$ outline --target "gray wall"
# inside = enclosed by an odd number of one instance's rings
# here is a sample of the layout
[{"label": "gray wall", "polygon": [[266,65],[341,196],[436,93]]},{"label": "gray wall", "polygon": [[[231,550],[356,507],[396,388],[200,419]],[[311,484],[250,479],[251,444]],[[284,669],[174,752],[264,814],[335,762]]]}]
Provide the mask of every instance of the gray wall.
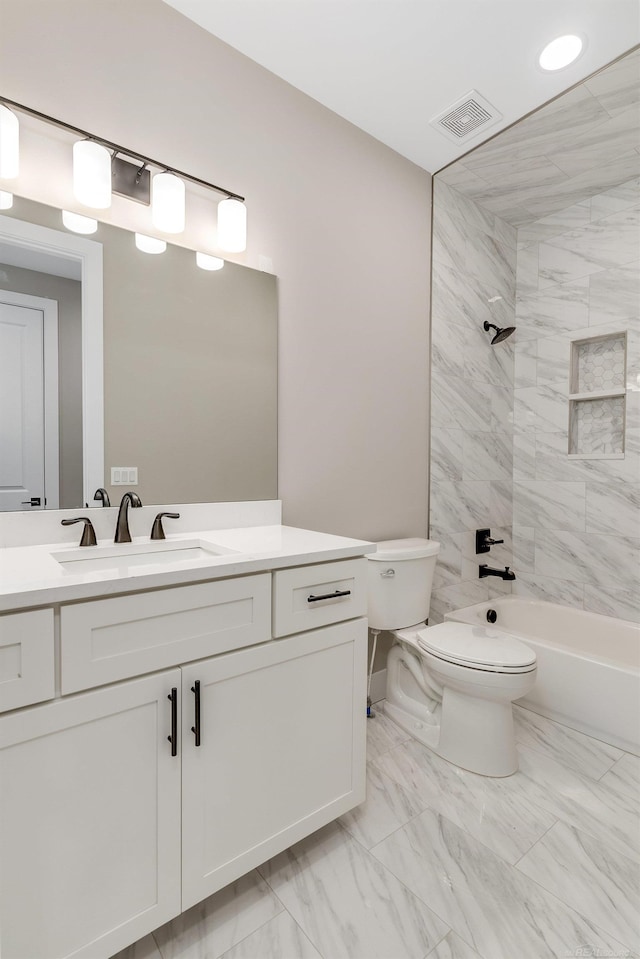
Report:
[{"label": "gray wall", "polygon": [[58,334],[59,454],[60,508],[73,508],[83,505],[82,458],[82,378],[81,289],[78,281],[41,273],[0,263],[0,288],[48,298],[58,301]]},{"label": "gray wall", "polygon": [[0,87],[6,96],[210,180],[227,185],[248,197],[249,247],[243,261],[255,267],[259,253],[271,257],[279,283],[279,487],[286,523],[372,539],[425,534],[427,527],[428,447],[428,352],[430,175],[191,23],[158,0],[54,0],[3,0],[0,46]]}]

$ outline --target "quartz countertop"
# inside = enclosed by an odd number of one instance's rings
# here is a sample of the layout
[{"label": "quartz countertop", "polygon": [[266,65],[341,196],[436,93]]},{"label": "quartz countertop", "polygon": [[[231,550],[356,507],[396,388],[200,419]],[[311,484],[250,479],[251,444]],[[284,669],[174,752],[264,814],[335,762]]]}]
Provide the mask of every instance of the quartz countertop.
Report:
[{"label": "quartz countertop", "polygon": [[[185,542],[229,550],[221,554],[155,565],[151,562],[123,569],[93,569],[80,572],[73,570],[74,563],[64,566],[53,557],[54,552],[60,560],[65,552],[78,552],[77,542],[70,542],[0,548],[0,612],[137,591],[180,585],[290,567],[358,557],[376,550],[374,543],[280,525],[264,525],[223,529],[191,530],[166,535],[166,544]],[[84,548],[81,559],[97,557],[102,549],[113,547],[113,540],[99,539],[97,546]],[[134,546],[149,545],[149,535],[132,537]]]}]

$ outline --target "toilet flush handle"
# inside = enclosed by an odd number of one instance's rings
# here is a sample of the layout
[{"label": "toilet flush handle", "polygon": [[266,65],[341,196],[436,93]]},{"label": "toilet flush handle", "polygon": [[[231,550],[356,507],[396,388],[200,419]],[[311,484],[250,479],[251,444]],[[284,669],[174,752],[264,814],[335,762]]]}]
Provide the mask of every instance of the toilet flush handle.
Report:
[{"label": "toilet flush handle", "polygon": [[395,576],[395,571],[393,568],[389,568],[389,569],[381,571],[380,575],[381,575],[382,578],[391,578]]}]

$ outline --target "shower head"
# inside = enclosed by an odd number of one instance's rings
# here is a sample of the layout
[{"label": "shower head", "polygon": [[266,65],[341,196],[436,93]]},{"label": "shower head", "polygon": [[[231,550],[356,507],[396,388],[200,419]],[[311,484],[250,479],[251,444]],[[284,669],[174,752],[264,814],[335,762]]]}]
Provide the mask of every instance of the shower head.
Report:
[{"label": "shower head", "polygon": [[491,329],[495,330],[496,332],[491,341],[492,346],[506,339],[515,331],[516,327],[499,328],[495,325],[485,321],[483,325],[484,330],[488,332]]}]

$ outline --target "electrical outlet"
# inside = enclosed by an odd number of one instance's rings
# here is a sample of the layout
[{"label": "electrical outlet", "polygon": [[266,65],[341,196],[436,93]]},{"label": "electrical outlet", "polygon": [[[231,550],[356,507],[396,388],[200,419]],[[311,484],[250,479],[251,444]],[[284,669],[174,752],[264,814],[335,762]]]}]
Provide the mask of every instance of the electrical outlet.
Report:
[{"label": "electrical outlet", "polygon": [[138,467],[111,467],[111,486],[121,485],[132,486],[138,485]]}]

